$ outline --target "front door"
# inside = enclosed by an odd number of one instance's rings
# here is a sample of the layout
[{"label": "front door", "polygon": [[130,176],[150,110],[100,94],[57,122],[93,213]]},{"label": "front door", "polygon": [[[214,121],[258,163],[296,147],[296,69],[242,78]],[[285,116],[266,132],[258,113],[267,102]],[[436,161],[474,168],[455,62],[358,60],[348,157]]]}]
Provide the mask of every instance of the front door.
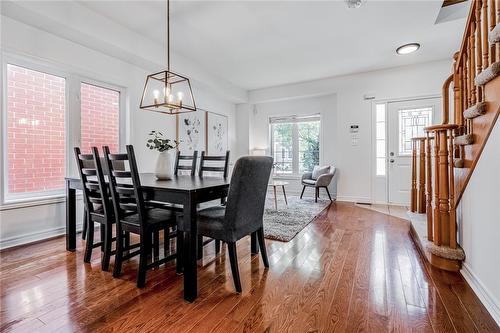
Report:
[{"label": "front door", "polygon": [[408,206],[410,202],[411,176],[411,161],[412,147],[411,138],[425,135],[423,129],[432,124],[436,124],[441,118],[441,98],[431,98],[427,99],[422,99],[393,102],[388,103],[388,166],[388,203]]}]

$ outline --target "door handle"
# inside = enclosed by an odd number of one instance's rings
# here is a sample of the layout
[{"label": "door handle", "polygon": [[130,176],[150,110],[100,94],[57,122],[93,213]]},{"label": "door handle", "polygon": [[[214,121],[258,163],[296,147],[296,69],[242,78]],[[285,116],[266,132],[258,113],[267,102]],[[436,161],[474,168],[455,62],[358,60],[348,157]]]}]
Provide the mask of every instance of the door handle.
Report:
[{"label": "door handle", "polygon": [[390,163],[394,163],[396,161],[394,159],[390,159],[389,161]]}]

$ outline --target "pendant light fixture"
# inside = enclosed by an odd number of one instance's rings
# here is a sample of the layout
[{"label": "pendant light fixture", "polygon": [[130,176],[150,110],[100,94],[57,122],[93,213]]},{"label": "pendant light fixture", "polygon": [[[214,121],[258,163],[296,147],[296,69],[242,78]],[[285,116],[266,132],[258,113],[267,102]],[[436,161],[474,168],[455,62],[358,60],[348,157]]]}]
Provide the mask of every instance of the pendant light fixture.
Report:
[{"label": "pendant light fixture", "polygon": [[190,82],[188,78],[171,71],[170,66],[170,0],[166,0],[166,61],[167,69],[157,73],[151,74],[147,76],[141,100],[140,107],[142,109],[168,114],[176,114],[197,111]]}]

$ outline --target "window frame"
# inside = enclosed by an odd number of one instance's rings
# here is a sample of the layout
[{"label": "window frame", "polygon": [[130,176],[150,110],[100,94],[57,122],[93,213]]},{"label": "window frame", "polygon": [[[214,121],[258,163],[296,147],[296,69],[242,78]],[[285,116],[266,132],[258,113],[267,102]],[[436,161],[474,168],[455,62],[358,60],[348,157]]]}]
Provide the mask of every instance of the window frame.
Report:
[{"label": "window frame", "polygon": [[0,155],[2,159],[0,163],[0,208],[5,208],[21,205],[31,206],[46,202],[48,203],[59,202],[65,195],[65,188],[51,191],[18,193],[14,195],[9,195],[7,181],[9,176],[8,161],[8,154],[7,111],[7,88],[7,65],[22,67],[60,77],[65,79],[65,108],[64,112],[65,120],[65,177],[76,175],[76,163],[73,156],[73,147],[81,144],[81,112],[80,95],[81,83],[86,83],[120,92],[119,107],[119,147],[123,150],[126,140],[126,120],[127,112],[126,97],[127,89],[117,84],[108,83],[92,78],[92,75],[86,75],[79,70],[73,69],[65,65],[45,60],[7,52],[2,52],[1,71],[1,88],[2,94],[1,101],[2,114],[0,118],[0,128],[3,132],[0,136]]},{"label": "window frame", "polygon": [[268,121],[269,127],[269,140],[270,154],[274,159],[274,140],[273,125],[280,123],[293,123],[294,127],[292,134],[292,173],[276,173],[274,167],[272,176],[275,178],[299,178],[303,175],[299,172],[300,164],[299,148],[298,123],[304,122],[319,121],[319,139],[320,143],[319,156],[319,163],[321,164],[323,159],[322,154],[323,147],[322,142],[323,135],[322,130],[321,114],[317,113],[316,114],[302,115],[277,116],[273,117],[269,117]]}]

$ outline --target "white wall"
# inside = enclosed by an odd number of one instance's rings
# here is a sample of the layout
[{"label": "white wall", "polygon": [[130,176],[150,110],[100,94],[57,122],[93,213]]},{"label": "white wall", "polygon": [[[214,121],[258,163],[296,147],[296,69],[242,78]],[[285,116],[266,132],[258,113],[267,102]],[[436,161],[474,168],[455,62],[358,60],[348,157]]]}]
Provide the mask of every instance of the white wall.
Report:
[{"label": "white wall", "polygon": [[[49,63],[66,71],[125,88],[126,96],[126,143],[135,145],[140,170],[153,171],[156,155],[145,148],[145,139],[148,132],[153,129],[164,130],[170,137],[175,138],[175,117],[139,110],[139,104],[145,78],[150,71],[86,46],[1,15],[1,38],[2,54],[20,55],[30,61]],[[65,232],[65,206],[63,201],[61,199],[29,208],[24,205],[5,206],[0,207],[0,248],[3,248],[56,235]],[[227,115],[229,126],[229,147],[233,152],[236,148],[235,111],[235,104],[224,96],[218,95],[215,91],[194,77],[193,90],[198,107]],[[67,173],[75,175],[73,165]],[[76,216],[82,216],[80,208]],[[69,155],[71,164],[73,159]],[[78,138],[73,138],[76,143]]]},{"label": "white wall", "polygon": [[[363,99],[366,94],[375,96],[376,100],[388,100],[440,95],[442,83],[451,72],[451,60],[441,61],[331,78],[250,91],[249,95],[249,103],[257,105],[257,110],[264,110],[268,113],[275,108],[283,115],[288,111],[281,106],[288,106],[292,108],[295,104],[304,106],[304,112],[308,113],[308,105],[303,105],[304,98],[314,101],[320,101],[322,97],[327,95],[336,97],[324,102],[324,112],[326,116],[322,124],[323,128],[328,129],[328,140],[323,143],[325,160],[320,163],[333,163],[338,169],[338,181],[337,196],[338,200],[365,202],[371,202],[372,145],[371,106],[373,101]],[[249,149],[253,149],[255,144],[268,144],[267,124],[265,121],[257,121],[261,116],[255,116],[255,125],[249,129],[254,142],[249,142]],[[358,146],[352,146],[349,131],[350,125],[359,125],[359,142]],[[237,112],[237,123],[247,122],[246,117],[243,121]],[[294,114],[298,110],[294,108],[288,114]]]},{"label": "white wall", "polygon": [[500,123],[498,120],[487,142],[477,165],[461,200],[458,211],[459,237],[460,243],[466,254],[466,258],[463,264],[462,274],[500,326],[500,259],[498,245],[500,237]]}]

